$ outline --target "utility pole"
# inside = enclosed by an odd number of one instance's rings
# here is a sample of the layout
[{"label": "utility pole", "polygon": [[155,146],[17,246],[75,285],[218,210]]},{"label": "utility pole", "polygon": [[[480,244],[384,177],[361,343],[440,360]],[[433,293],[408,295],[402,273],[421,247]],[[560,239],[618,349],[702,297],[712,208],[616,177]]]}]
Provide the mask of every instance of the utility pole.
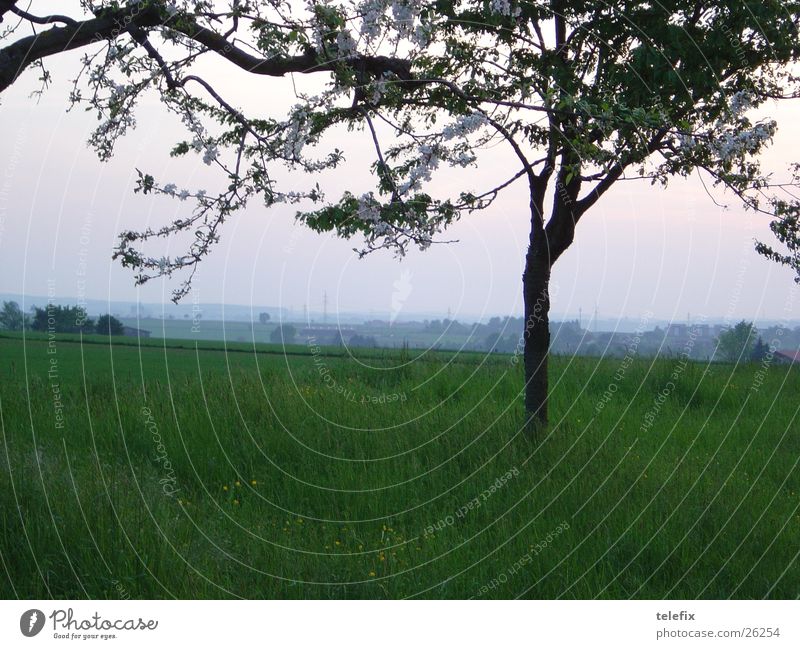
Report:
[{"label": "utility pole", "polygon": [[328,314],[328,302],[327,291],[324,292],[323,301],[323,323],[327,324]]}]

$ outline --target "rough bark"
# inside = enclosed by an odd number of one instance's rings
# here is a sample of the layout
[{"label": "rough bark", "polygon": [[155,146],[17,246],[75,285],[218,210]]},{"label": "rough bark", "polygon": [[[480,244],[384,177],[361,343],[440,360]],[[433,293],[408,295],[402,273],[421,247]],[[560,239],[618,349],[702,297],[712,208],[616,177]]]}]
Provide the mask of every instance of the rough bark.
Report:
[{"label": "rough bark", "polygon": [[525,412],[528,425],[535,429],[546,426],[548,422],[548,364],[550,341],[549,313],[550,309],[550,281],[553,265],[573,241],[575,226],[582,213],[575,202],[581,186],[579,177],[571,179],[568,165],[578,164],[565,154],[565,161],[556,177],[551,215],[545,226],[543,216],[543,200],[550,174],[546,171],[531,183],[531,229],[523,279],[524,311],[524,323]]},{"label": "rough bark", "polygon": [[550,336],[549,327],[549,311],[550,307],[549,284],[551,266],[543,217],[543,205],[548,176],[544,174],[538,177],[529,176],[530,188],[530,225],[529,242],[523,275],[524,329],[523,335],[524,395],[526,422],[529,428],[535,429],[547,424],[548,416],[548,353]]},{"label": "rough bark", "polygon": [[524,309],[524,358],[525,380],[525,407],[528,425],[545,426],[548,420],[548,354],[550,342],[549,317],[550,304],[549,287],[551,269],[546,247],[540,242],[529,247],[523,277]]}]

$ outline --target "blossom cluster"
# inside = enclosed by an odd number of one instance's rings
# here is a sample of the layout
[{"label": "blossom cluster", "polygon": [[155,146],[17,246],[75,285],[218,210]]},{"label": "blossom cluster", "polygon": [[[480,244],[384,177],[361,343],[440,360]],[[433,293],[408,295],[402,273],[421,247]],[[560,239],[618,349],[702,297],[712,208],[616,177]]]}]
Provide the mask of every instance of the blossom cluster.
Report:
[{"label": "blossom cluster", "polygon": [[765,143],[774,137],[777,127],[775,120],[764,121],[753,125],[743,115],[756,105],[752,95],[745,91],[738,91],[731,96],[725,114],[717,120],[707,133],[677,133],[675,139],[678,149],[687,152],[702,149],[709,152],[725,165],[745,156],[757,153]]},{"label": "blossom cluster", "polygon": [[715,152],[723,162],[729,162],[744,155],[757,153],[761,146],[773,137],[777,128],[775,120],[757,124],[753,127],[724,133],[713,142],[713,148]]},{"label": "blossom cluster", "polygon": [[287,160],[294,161],[299,159],[303,149],[307,142],[310,134],[309,114],[303,106],[298,104],[293,108],[291,118],[288,124],[288,129],[284,139],[283,155]]},{"label": "blossom cluster", "polygon": [[[367,43],[372,43],[384,35],[383,27],[390,27],[395,34],[395,39],[409,38],[415,45],[424,46],[430,41],[433,26],[428,23],[424,23],[419,20],[422,7],[422,0],[365,0],[358,6],[358,14],[362,16],[360,34]],[[391,13],[391,19],[386,15]]]},{"label": "blossom cluster", "polygon": [[753,106],[753,98],[751,94],[745,91],[740,91],[731,96],[729,103],[729,108],[732,115],[736,118],[740,117],[749,109]]},{"label": "blossom cluster", "polygon": [[440,153],[435,145],[428,144],[424,144],[419,147],[419,157],[409,171],[406,181],[398,187],[398,192],[402,195],[412,190],[420,190],[423,181],[430,181],[431,177],[432,171],[438,168],[440,160]]},{"label": "blossom cluster", "polygon": [[490,8],[493,12],[501,15],[517,17],[521,15],[521,7],[513,7],[511,0],[491,0],[490,4]]},{"label": "blossom cluster", "polygon": [[451,140],[457,138],[464,138],[484,126],[487,122],[485,115],[476,111],[467,115],[459,117],[454,123],[447,126],[442,130],[442,135],[445,140]]},{"label": "blossom cluster", "polygon": [[203,152],[203,161],[206,165],[210,165],[217,160],[219,153],[218,147],[214,144],[204,127],[192,112],[187,109],[182,112],[181,121],[194,136],[192,143],[193,150],[198,153]]}]

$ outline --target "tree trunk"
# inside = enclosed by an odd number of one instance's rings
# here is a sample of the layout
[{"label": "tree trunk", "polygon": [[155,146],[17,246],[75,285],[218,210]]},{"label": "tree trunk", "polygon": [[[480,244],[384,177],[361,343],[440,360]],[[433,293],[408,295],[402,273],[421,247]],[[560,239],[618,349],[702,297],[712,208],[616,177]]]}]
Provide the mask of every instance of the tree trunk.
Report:
[{"label": "tree trunk", "polygon": [[533,242],[528,251],[523,278],[524,310],[525,317],[524,342],[525,398],[526,421],[527,425],[536,428],[546,426],[548,418],[548,354],[550,341],[549,318],[550,303],[549,286],[551,265],[547,247],[540,242]]}]

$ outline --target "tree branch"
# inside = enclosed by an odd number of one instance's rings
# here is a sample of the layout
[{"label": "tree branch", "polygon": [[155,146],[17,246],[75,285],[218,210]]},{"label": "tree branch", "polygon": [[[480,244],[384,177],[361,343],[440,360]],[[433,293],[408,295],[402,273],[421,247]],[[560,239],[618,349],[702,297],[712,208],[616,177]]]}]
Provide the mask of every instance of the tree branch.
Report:
[{"label": "tree branch", "polygon": [[0,23],[4,22],[3,21],[4,15],[12,10],[17,0],[0,0]]},{"label": "tree branch", "polygon": [[9,10],[16,15],[28,21],[36,24],[45,25],[55,23],[63,23],[69,25],[74,25],[78,22],[67,16],[54,14],[42,17],[31,14],[12,5]]},{"label": "tree branch", "polygon": [[126,32],[135,33],[159,26],[167,27],[201,44],[230,62],[250,73],[271,76],[283,76],[290,73],[307,73],[338,70],[342,65],[353,66],[377,76],[390,71],[406,82],[413,78],[410,61],[383,56],[355,56],[344,59],[325,59],[310,46],[302,55],[283,57],[261,58],[252,55],[237,47],[220,34],[187,20],[185,16],[177,15],[164,19],[155,6],[148,4],[138,4],[114,10],[106,10],[94,18],[54,28],[42,33],[25,37],[0,50],[0,93],[9,87],[28,65],[45,57],[75,49],[104,40],[112,40]]}]

